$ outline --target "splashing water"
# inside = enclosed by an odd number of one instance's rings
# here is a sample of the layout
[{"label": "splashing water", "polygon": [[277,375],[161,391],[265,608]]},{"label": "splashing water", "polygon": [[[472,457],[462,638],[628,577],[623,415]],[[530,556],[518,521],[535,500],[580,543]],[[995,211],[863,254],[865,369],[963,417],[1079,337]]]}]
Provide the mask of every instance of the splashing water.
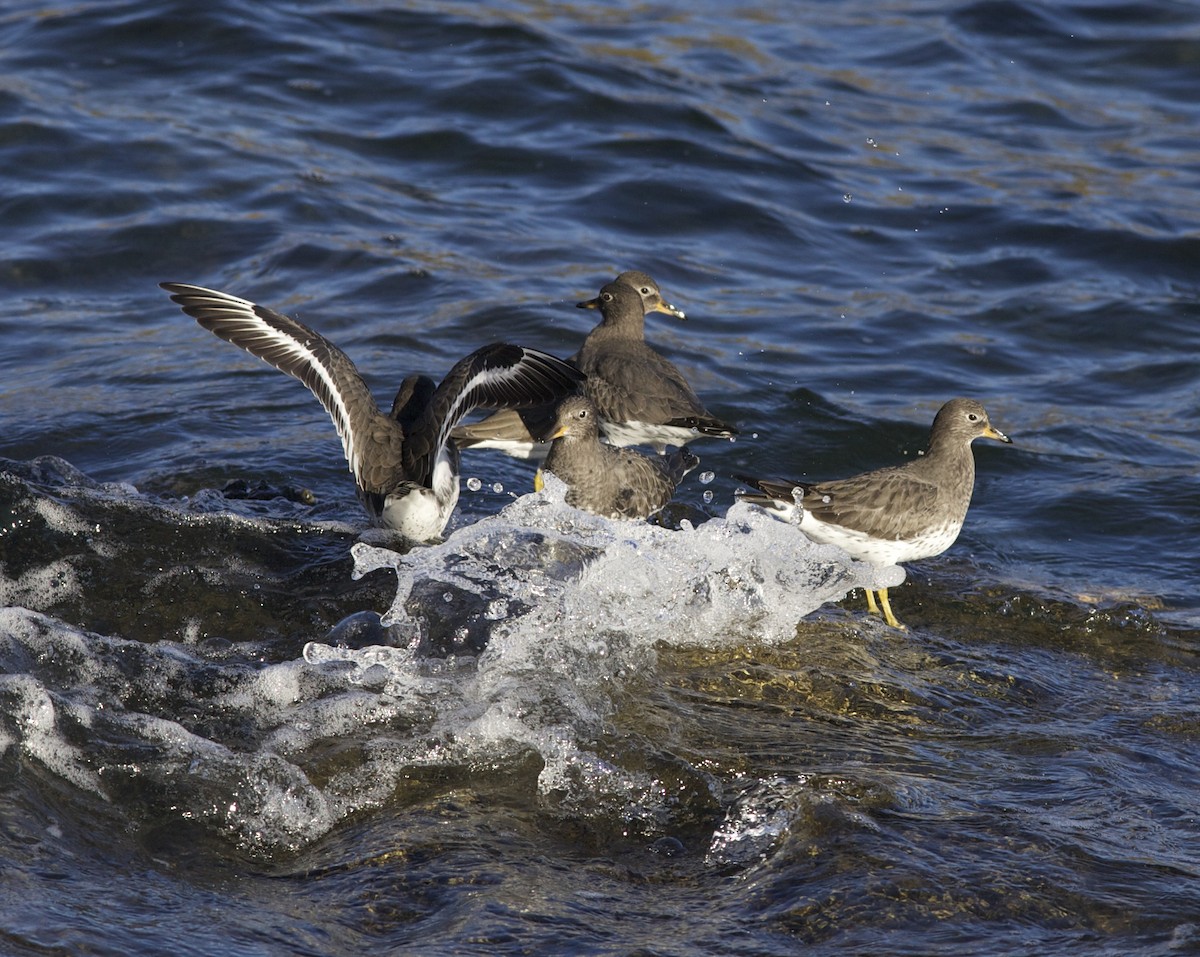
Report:
[{"label": "splashing water", "polygon": [[364,609],[305,646],[300,659],[263,664],[252,649],[166,640],[146,642],[96,634],[24,608],[0,609],[0,754],[14,747],[79,788],[100,795],[137,821],[175,817],[223,833],[251,852],[270,853],[311,843],[352,813],[384,803],[415,769],[467,767],[537,754],[542,764],[537,791],[591,800],[601,786],[616,802],[647,790],[639,771],[616,768],[594,748],[606,720],[654,669],[656,648],[786,641],[802,617],[855,587],[880,585],[873,570],[831,547],[812,545],[795,526],[738,503],[723,517],[673,530],[638,522],[613,522],[565,506],[561,482],[549,475],[543,492],[518,498],[500,513],[454,531],[444,543],[403,554],[360,541],[352,547],[356,577],[389,568],[398,576],[395,598],[383,616]]}]

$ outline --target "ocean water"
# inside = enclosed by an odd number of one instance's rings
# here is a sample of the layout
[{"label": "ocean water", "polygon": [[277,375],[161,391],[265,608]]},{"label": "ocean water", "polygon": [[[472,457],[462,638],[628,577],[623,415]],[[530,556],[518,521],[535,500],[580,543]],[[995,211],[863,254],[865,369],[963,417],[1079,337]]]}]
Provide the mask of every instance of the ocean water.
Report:
[{"label": "ocean water", "polygon": [[[1200,952],[1200,483],[1199,479],[1200,7],[1187,2],[497,3],[16,3],[0,14],[0,953],[19,955],[529,954],[1153,954]],[[408,372],[440,373],[483,342],[505,339],[571,355],[596,317],[572,306],[630,267],[649,271],[689,320],[650,317],[647,337],[682,368],[712,411],[742,429],[738,442],[694,442],[702,463],[680,490],[675,527],[605,522],[566,508],[557,484],[533,495],[530,466],[487,451],[463,455],[464,495],[444,543],[405,552],[364,524],[331,422],[301,385],[202,331],[156,287],[163,279],[211,285],[300,316],[353,356],[383,404]],[[976,443],[977,493],[960,540],[946,555],[910,566],[891,598],[905,633],[864,615],[861,589],[874,573],[733,499],[737,473],[830,479],[916,455],[938,405],[957,394],[979,398],[1015,445]]]}]

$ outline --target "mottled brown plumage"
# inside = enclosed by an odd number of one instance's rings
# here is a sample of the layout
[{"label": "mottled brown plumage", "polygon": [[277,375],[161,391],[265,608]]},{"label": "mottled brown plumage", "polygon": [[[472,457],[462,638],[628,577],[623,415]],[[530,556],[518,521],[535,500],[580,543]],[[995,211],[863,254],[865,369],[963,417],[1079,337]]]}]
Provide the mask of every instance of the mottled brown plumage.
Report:
[{"label": "mottled brown plumage", "polygon": [[671,499],[679,482],[700,460],[683,448],[662,456],[647,456],[630,449],[617,448],[600,442],[597,410],[585,396],[568,396],[558,406],[551,447],[543,468],[567,484],[566,502],[574,506],[610,518],[644,519],[663,508]]},{"label": "mottled brown plumage", "polygon": [[[599,308],[602,318],[570,361],[588,376],[582,390],[595,405],[601,417],[600,433],[611,445],[649,445],[662,453],[668,445],[681,446],[700,436],[731,437],[738,431],[709,413],[676,367],[645,343],[644,317],[651,312],[661,312],[683,319],[684,313],[665,301],[654,279],[640,271],[626,271],[604,287],[597,298],[577,304],[582,308]],[[460,447],[499,448],[516,457],[540,458],[548,451],[533,438],[544,433],[544,423],[553,419],[552,408],[497,413],[478,423],[458,427],[453,434]]]},{"label": "mottled brown plumage", "polygon": [[[771,481],[740,476],[759,493],[738,492],[739,499],[765,506],[797,522],[806,535],[816,542],[838,545],[857,558],[882,567],[934,556],[948,549],[958,537],[972,497],[976,469],[970,443],[981,436],[1008,443],[1012,440],[991,425],[985,410],[977,401],[959,398],[945,403],[934,420],[927,453],[905,464],[864,473],[842,480],[817,483]],[[894,627],[901,627],[891,611],[886,588],[878,590],[885,619]],[[868,609],[876,611],[872,590],[867,589]]]},{"label": "mottled brown plumage", "polygon": [[700,436],[733,437],[737,431],[708,412],[676,366],[645,343],[644,316],[641,299],[626,283],[614,282],[603,287],[598,297],[579,306],[599,308],[603,321],[591,332],[573,361],[588,378],[584,389],[604,420],[603,433],[615,445],[645,444],[662,451],[669,445],[680,446]]}]

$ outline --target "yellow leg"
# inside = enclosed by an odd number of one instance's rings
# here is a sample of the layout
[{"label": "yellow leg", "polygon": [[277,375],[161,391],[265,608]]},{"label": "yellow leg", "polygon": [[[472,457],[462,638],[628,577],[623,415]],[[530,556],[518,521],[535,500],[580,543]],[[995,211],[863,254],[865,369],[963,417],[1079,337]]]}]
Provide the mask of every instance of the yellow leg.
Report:
[{"label": "yellow leg", "polygon": [[885,621],[890,626],[899,630],[905,631],[908,629],[896,619],[890,607],[887,588],[879,589],[879,602],[882,609]]},{"label": "yellow leg", "polygon": [[535,492],[541,492],[544,486],[544,481],[541,468],[536,471],[533,484]]},{"label": "yellow leg", "polygon": [[878,615],[880,613],[874,597],[874,591],[868,588],[864,590],[866,595],[868,610],[869,613]]}]

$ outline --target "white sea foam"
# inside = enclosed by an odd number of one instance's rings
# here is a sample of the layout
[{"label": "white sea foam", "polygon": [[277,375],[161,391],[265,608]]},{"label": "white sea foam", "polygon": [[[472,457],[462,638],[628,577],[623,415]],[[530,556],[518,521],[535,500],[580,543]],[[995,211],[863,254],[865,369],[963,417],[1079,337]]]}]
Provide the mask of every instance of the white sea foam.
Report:
[{"label": "white sea foam", "polygon": [[9,727],[0,729],[0,741],[5,742],[5,748],[16,746],[26,755],[79,788],[99,793],[99,781],[84,750],[64,733],[64,717],[72,724],[79,722],[87,724],[90,709],[84,704],[67,699],[57,701],[46,686],[29,674],[0,674],[0,699],[3,703],[3,716]]},{"label": "white sea foam", "polygon": [[808,796],[805,783],[778,779],[754,781],[726,808],[725,817],[713,834],[707,856],[708,863],[721,866],[732,864],[747,864],[764,857],[799,816],[799,808]]},{"label": "white sea foam", "polygon": [[81,598],[83,591],[76,568],[69,559],[57,559],[44,565],[32,568],[15,578],[8,578],[0,568],[0,605],[6,606],[15,605],[34,607],[49,607],[64,600]]},{"label": "white sea foam", "polygon": [[[795,527],[746,505],[733,505],[727,516],[677,530],[597,518],[564,505],[562,486],[551,476],[543,493],[520,497],[500,513],[455,531],[444,543],[402,554],[362,541],[353,548],[357,576],[381,571],[398,576],[395,599],[381,621],[366,611],[306,646],[301,659],[263,665],[230,649],[213,659],[195,641],[146,643],[90,633],[20,607],[0,608],[0,747],[15,748],[78,787],[112,800],[132,815],[165,813],[158,795],[169,794],[173,813],[217,827],[251,848],[295,847],[314,840],[349,814],[386,802],[414,767],[488,764],[533,751],[544,762],[537,788],[560,808],[601,796],[605,805],[630,815],[658,813],[654,773],[622,769],[595,744],[629,692],[653,673],[659,648],[784,641],[793,637],[798,619],[855,587],[880,585],[872,570],[831,547],[812,545]],[[75,587],[69,565],[44,567],[29,579],[2,585],[9,603],[54,588]],[[187,631],[192,640],[206,625],[198,621]],[[362,648],[362,636],[381,641]]]},{"label": "white sea foam", "polygon": [[[842,598],[851,588],[895,583],[895,576],[852,561],[839,549],[811,544],[798,529],[751,506],[735,504],[725,517],[676,531],[642,523],[616,523],[565,506],[562,486],[551,475],[542,494],[523,496],[500,513],[454,533],[445,543],[401,554],[361,542],[353,548],[357,576],[392,568],[398,579],[396,598],[383,618],[400,648],[339,649],[313,642],[304,651],[309,662],[351,661],[361,668],[387,668],[389,694],[406,699],[423,692],[439,698],[437,730],[470,757],[521,747],[537,749],[546,764],[542,788],[553,788],[567,755],[587,761],[575,748],[597,731],[613,706],[612,690],[652,668],[659,644],[714,646],[748,641],[776,642],[793,638],[797,622],[824,603]],[[447,688],[431,689],[428,678],[414,672],[415,652],[428,639],[427,613],[444,592],[466,609],[460,627],[485,631],[487,642],[474,670]]]},{"label": "white sea foam", "polygon": [[854,587],[890,587],[903,579],[902,569],[878,570],[849,560],[841,549],[813,544],[796,527],[745,504],[735,503],[724,517],[675,531],[640,522],[614,522],[566,506],[562,501],[563,487],[551,474],[542,493],[520,497],[500,513],[458,531],[443,544],[399,554],[365,544],[355,545],[356,577],[383,568],[393,568],[398,576],[397,596],[383,621],[417,635],[421,610],[408,607],[415,584],[433,580],[477,593],[480,572],[488,576],[488,594],[500,590],[503,602],[530,605],[528,613],[510,615],[506,621],[567,634],[623,633],[671,643],[712,644],[752,636],[770,643],[793,635],[796,622],[828,601],[839,599]]},{"label": "white sea foam", "polygon": [[34,510],[45,522],[49,528],[62,533],[77,536],[85,536],[100,531],[97,527],[86,522],[79,514],[63,504],[48,498],[39,498],[34,501]]}]

